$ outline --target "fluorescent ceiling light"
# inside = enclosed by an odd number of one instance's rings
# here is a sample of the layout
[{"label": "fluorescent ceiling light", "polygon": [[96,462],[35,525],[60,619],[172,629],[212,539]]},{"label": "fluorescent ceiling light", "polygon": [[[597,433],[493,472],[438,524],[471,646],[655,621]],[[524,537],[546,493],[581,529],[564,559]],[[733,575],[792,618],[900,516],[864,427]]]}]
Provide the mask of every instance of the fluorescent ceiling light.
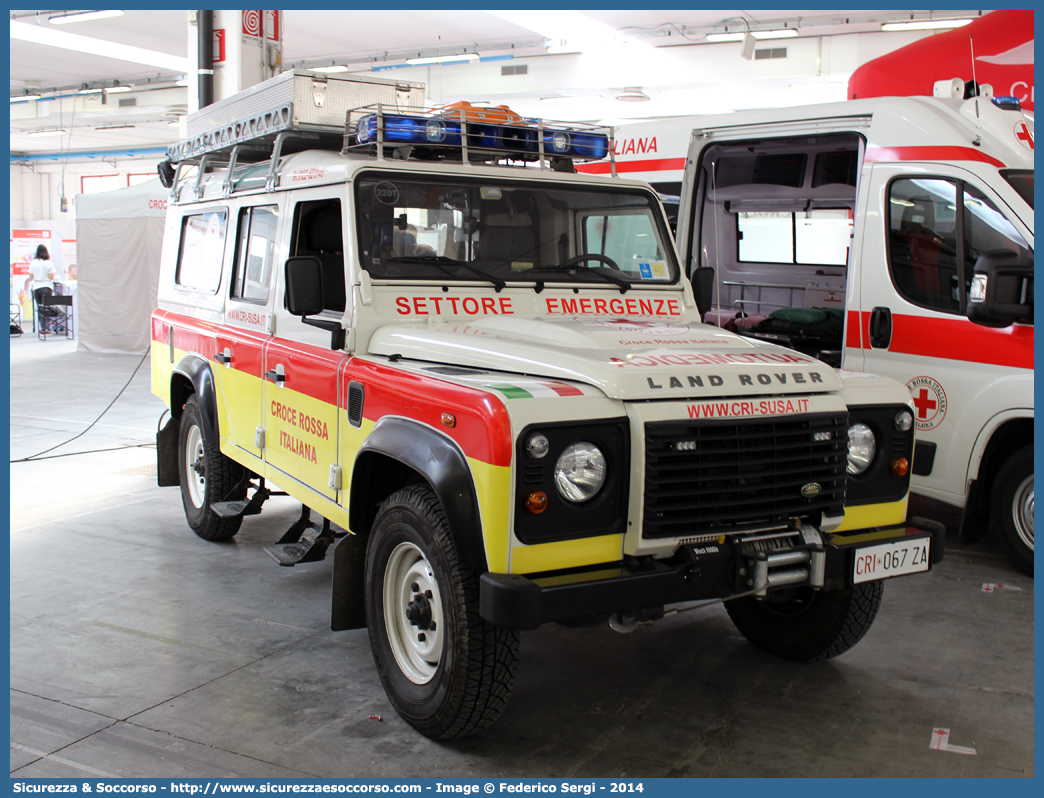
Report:
[{"label": "fluorescent ceiling light", "polygon": [[183,79],[175,81],[175,86],[180,87],[186,87],[189,85],[189,81],[186,79]]},{"label": "fluorescent ceiling light", "polygon": [[50,17],[48,20],[51,24],[63,24],[117,17],[124,14],[124,10],[99,10],[93,11],[71,12],[63,15]]},{"label": "fluorescent ceiling light", "polygon": [[624,90],[617,95],[615,99],[619,101],[628,102],[642,102],[649,101],[650,97],[638,88],[630,88]]},{"label": "fluorescent ceiling light", "polygon": [[105,92],[109,94],[116,93],[124,93],[132,91],[134,87],[123,85],[110,87],[105,89]]},{"label": "fluorescent ceiling light", "polygon": [[476,53],[464,53],[454,55],[438,56],[415,58],[410,58],[406,59],[406,63],[410,65],[415,65],[434,64],[473,61],[478,60],[480,56]]},{"label": "fluorescent ceiling light", "polygon": [[607,55],[618,54],[622,46],[641,48],[642,52],[649,52],[653,49],[647,43],[631,39],[612,27],[578,11],[570,10],[543,10],[536,12],[529,10],[489,10],[485,12],[511,23],[535,32],[557,43],[548,48],[548,52],[555,53],[583,51],[590,54],[600,52]]},{"label": "fluorescent ceiling light", "polygon": [[27,133],[31,137],[49,137],[66,135],[67,131],[63,129],[48,129],[46,130],[39,130]]},{"label": "fluorescent ceiling light", "polygon": [[602,99],[602,95],[575,95],[573,96],[566,96],[548,97],[540,98],[540,102],[552,104],[564,104],[582,102],[589,102]]},{"label": "fluorescent ceiling light", "polygon": [[[751,33],[755,39],[760,40],[790,38],[798,36],[798,31],[795,29],[788,28],[784,29],[761,31],[752,31]],[[746,32],[737,32],[733,33],[711,33],[706,36],[706,41],[714,43],[741,41],[745,38]]]},{"label": "fluorescent ceiling light", "polygon": [[93,128],[96,131],[104,131],[126,129],[131,129],[135,128],[135,124],[114,124],[112,125],[107,125]]},{"label": "fluorescent ceiling light", "polygon": [[22,102],[30,102],[42,99],[42,95],[36,94],[24,94],[22,95],[13,95],[9,98],[11,103]]},{"label": "fluorescent ceiling light", "polygon": [[10,38],[108,58],[167,69],[183,74],[190,71],[189,59],[155,51],[65,32],[52,30],[41,26],[27,24],[10,20]]},{"label": "fluorescent ceiling light", "polygon": [[965,19],[929,20],[916,20],[889,22],[881,25],[881,30],[886,31],[927,30],[948,29],[960,27],[968,24],[973,21],[970,17]]},{"label": "fluorescent ceiling light", "polygon": [[349,67],[345,65],[330,65],[332,66],[320,67],[312,67],[308,69],[311,71],[321,73],[340,73],[349,71]]}]

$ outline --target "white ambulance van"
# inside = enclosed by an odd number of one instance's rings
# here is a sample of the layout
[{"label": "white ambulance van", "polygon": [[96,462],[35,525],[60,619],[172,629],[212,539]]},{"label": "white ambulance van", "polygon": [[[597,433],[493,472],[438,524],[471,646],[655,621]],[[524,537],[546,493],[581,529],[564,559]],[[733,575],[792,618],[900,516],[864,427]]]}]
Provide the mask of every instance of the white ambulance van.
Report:
[{"label": "white ambulance van", "polygon": [[[782,343],[845,369],[889,375],[909,387],[915,407],[918,437],[913,466],[913,492],[965,509],[962,535],[967,541],[993,525],[1014,565],[1033,574],[1033,124],[1013,98],[994,97],[986,85],[979,97],[965,100],[962,80],[941,81],[934,97],[885,98],[653,122],[623,128],[617,138],[617,171],[648,180],[663,191],[681,194],[677,238],[686,272],[706,275],[715,306],[706,319],[752,338]],[[684,129],[688,139],[684,158],[677,143]]]},{"label": "white ambulance van", "polygon": [[645,183],[576,174],[573,163],[605,158],[610,148],[606,133],[522,119],[503,109],[424,109],[417,85],[289,73],[201,111],[159,171],[172,190],[152,332],[152,390],[167,403],[171,417],[158,436],[159,484],[179,485],[188,524],[202,539],[225,541],[276,492],[301,502],[301,516],[268,552],[283,566],[314,562],[333,551],[333,629],[367,628],[376,665],[391,702],[404,719],[429,737],[451,738],[485,728],[503,712],[515,677],[520,631],[548,622],[609,625],[624,632],[702,600],[722,600],[740,631],[756,644],[787,659],[810,660],[841,654],[863,637],[878,612],[885,578],[928,571],[943,556],[941,526],[906,522],[915,413],[908,390],[893,380],[834,370],[807,354],[703,325],[655,193]]}]

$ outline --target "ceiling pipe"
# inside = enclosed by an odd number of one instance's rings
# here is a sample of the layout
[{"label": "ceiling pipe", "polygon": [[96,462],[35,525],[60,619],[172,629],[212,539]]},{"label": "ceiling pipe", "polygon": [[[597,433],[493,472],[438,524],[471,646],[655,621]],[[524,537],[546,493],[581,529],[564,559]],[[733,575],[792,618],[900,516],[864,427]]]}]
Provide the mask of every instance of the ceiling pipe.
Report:
[{"label": "ceiling pipe", "polygon": [[10,153],[10,163],[14,164],[41,161],[67,161],[86,158],[87,159],[118,157],[132,159],[156,155],[166,155],[168,148],[164,147],[150,147],[130,149],[120,149],[74,152],[23,154]]},{"label": "ceiling pipe", "polygon": [[214,102],[213,16],[213,10],[199,10],[197,14],[198,42],[198,87],[199,107],[204,108]]}]

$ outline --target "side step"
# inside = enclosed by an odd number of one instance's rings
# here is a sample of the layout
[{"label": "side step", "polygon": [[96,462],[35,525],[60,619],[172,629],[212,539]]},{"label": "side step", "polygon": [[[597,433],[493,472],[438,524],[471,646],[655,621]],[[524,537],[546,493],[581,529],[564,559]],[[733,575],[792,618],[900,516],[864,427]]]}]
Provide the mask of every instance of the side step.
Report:
[{"label": "side step", "polygon": [[256,515],[260,514],[263,505],[268,498],[274,495],[287,495],[282,492],[269,490],[265,485],[265,481],[262,477],[253,495],[249,500],[244,499],[240,500],[217,502],[211,504],[211,508],[218,517],[224,518]]},{"label": "side step", "polygon": [[344,536],[344,532],[338,533],[334,532],[328,519],[324,518],[321,526],[310,520],[310,509],[303,505],[301,516],[288,530],[278,542],[263,549],[281,566],[290,567],[300,563],[316,562],[324,559],[328,547],[338,538]]}]

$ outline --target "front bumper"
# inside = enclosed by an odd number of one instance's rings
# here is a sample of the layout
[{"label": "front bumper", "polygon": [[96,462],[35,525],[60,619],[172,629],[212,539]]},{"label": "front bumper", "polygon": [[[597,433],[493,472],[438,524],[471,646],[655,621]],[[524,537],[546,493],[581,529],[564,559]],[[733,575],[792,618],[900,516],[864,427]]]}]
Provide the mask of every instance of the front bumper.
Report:
[{"label": "front bumper", "polygon": [[[660,607],[681,602],[727,597],[744,591],[737,587],[734,564],[739,556],[734,544],[686,546],[669,562],[654,560],[630,560],[611,565],[530,576],[486,573],[480,579],[480,616],[496,626],[515,629],[536,629],[541,623]],[[931,537],[930,566],[942,560],[945,542],[945,528],[937,522],[914,518],[905,526],[834,535],[821,548],[822,573],[818,576],[825,590],[838,589],[852,582],[855,551],[868,543],[880,544],[915,538]],[[791,580],[779,584],[802,584]]]}]

